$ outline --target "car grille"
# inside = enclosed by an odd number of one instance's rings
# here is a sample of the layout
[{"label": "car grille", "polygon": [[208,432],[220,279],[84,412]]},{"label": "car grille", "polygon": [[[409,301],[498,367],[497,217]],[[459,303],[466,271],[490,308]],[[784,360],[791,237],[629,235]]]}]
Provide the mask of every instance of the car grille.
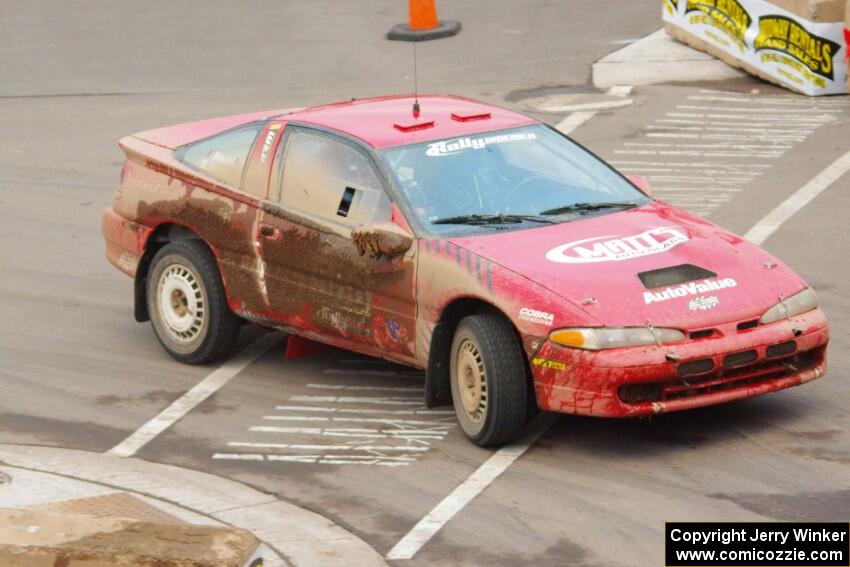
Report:
[{"label": "car grille", "polygon": [[794,355],[797,347],[793,340],[769,346],[766,350],[766,357],[758,361],[758,351],[750,350],[725,355],[722,368],[716,368],[712,359],[702,359],[681,363],[677,369],[680,379],[672,381],[659,383],[629,384],[620,388],[619,395],[623,403],[641,403],[655,401],[667,401],[709,394],[786,377],[815,367],[822,361],[825,349],[819,348]]}]

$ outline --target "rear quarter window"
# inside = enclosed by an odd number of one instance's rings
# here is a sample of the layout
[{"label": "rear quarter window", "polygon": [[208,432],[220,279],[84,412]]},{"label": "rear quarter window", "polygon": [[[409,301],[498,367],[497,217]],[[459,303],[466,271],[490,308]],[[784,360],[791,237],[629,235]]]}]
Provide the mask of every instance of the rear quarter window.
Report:
[{"label": "rear quarter window", "polygon": [[250,151],[259,132],[263,128],[263,124],[253,124],[219,134],[182,147],[175,154],[177,159],[182,162],[223,184],[236,189],[240,189],[243,175]]}]

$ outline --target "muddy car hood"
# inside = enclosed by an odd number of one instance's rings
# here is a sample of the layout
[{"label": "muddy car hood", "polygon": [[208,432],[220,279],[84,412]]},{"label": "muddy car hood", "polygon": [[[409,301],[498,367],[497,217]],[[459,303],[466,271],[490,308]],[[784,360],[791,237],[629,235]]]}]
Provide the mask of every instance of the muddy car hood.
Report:
[{"label": "muddy car hood", "polygon": [[[696,329],[727,322],[757,318],[778,301],[781,294],[786,297],[803,289],[806,283],[785,265],[753,244],[706,221],[661,202],[656,202],[643,207],[540,228],[450,239],[455,244],[487,258],[539,284],[585,310],[590,315],[607,326],[641,326],[650,321],[657,326]],[[716,275],[680,266],[693,266]]]}]

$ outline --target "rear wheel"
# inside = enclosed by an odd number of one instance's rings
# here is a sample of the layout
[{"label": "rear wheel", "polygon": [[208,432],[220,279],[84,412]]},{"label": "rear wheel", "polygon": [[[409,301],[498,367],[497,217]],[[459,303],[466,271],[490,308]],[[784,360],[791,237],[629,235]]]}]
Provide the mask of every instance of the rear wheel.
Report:
[{"label": "rear wheel", "polygon": [[453,402],[460,426],[469,439],[480,446],[501,445],[515,440],[521,432],[525,419],[527,407],[527,391],[525,362],[520,344],[512,327],[504,318],[493,314],[482,314],[465,317],[459,324],[453,340],[450,359],[450,371]]},{"label": "rear wheel", "polygon": [[153,328],[158,339],[167,352],[176,359],[187,364],[199,364],[216,360],[229,354],[236,340],[240,326],[239,320],[229,309],[215,258],[208,248],[199,240],[182,240],[165,245],[153,258],[147,283],[147,296],[148,310]]}]

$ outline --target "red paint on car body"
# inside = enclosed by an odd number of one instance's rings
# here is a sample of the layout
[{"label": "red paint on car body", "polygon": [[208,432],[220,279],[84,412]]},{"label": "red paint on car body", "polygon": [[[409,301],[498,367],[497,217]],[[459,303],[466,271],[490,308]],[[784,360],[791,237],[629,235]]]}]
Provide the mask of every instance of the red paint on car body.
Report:
[{"label": "red paint on car body", "polygon": [[[444,238],[415,233],[397,202],[382,222],[393,223],[413,238],[413,245],[403,257],[392,261],[358,255],[349,235],[286,211],[270,213],[267,192],[274,169],[270,163],[257,164],[264,152],[255,146],[244,176],[257,187],[229,187],[175,159],[175,148],[251,122],[265,121],[260,139],[276,124],[280,131],[269,151],[275,153],[289,124],[302,124],[354,137],[375,149],[476,134],[537,123],[531,118],[486,104],[457,97],[421,96],[420,122],[434,122],[426,129],[398,129],[394,124],[412,119],[413,97],[401,96],[347,102],[305,109],[253,113],[151,130],[120,140],[127,159],[114,205],[103,214],[108,260],[132,277],[147,248],[149,236],[159,227],[177,225],[196,232],[216,254],[231,308],[243,318],[319,341],[420,368],[428,366],[433,330],[448,306],[467,298],[493,306],[513,323],[525,349],[539,405],[543,410],[596,416],[623,417],[673,411],[739,399],[802,384],[825,374],[828,331],[825,315],[817,309],[788,320],[739,329],[738,324],[758,319],[769,307],[803,289],[807,284],[776,258],[732,233],[662,202],[564,224],[477,236]],[[704,334],[676,344],[591,351],[558,346],[548,339],[551,330],[569,327],[641,327],[648,324]],[[680,264],[694,264],[716,274],[705,283],[712,291],[698,294],[690,288],[647,289],[637,274]],[[681,364],[710,359],[712,370],[693,376],[681,376]],[[726,355],[753,350],[755,359],[742,366],[724,367]],[[624,394],[623,387],[649,384],[653,400],[625,400],[642,392]],[[769,358],[766,348],[793,340],[793,353]],[[261,225],[279,237],[263,238]],[[475,120],[456,120],[452,115],[481,117]],[[708,294],[712,301],[694,301]]]}]

